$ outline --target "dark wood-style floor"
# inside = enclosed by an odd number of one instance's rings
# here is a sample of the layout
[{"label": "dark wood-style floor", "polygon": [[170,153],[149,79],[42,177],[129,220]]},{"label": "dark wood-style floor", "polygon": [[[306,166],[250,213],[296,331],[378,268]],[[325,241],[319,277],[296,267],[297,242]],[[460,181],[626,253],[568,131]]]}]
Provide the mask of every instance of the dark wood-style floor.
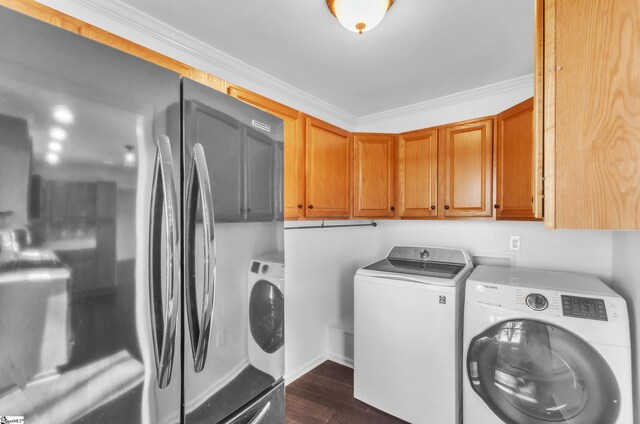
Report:
[{"label": "dark wood-style floor", "polygon": [[353,395],[353,370],[349,368],[330,361],[326,361],[286,387],[286,424],[314,424],[318,423],[341,424],[391,424],[406,423],[404,421],[389,415],[355,399]]}]

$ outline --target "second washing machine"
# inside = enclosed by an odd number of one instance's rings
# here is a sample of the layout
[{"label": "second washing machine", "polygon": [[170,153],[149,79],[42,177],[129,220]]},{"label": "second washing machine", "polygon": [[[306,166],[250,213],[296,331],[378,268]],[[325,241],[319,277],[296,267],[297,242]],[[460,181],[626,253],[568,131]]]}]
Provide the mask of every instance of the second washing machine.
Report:
[{"label": "second washing machine", "polygon": [[249,361],[252,366],[274,377],[276,381],[284,375],[284,259],[283,254],[276,253],[262,256],[251,261],[248,277],[249,309],[249,330],[248,339]]},{"label": "second washing machine", "polygon": [[482,424],[632,424],[631,354],[629,324],[625,300],[595,277],[583,274],[478,266],[467,280],[464,325],[464,350],[463,412],[465,423]]}]

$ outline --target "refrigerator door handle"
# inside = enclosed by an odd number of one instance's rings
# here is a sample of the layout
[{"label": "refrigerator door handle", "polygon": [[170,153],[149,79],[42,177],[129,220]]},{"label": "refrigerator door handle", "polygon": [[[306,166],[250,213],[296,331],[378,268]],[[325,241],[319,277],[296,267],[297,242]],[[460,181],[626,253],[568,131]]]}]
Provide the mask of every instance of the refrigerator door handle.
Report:
[{"label": "refrigerator door handle", "polygon": [[271,401],[270,401],[263,407],[262,407],[260,411],[250,420],[248,424],[257,424],[261,422],[265,417],[269,411],[271,407]]},{"label": "refrigerator door handle", "polygon": [[[190,331],[195,373],[203,370],[206,362],[214,310],[216,278],[216,255],[215,222],[210,180],[204,149],[200,143],[196,143],[192,150],[190,171],[187,186],[187,202],[186,227],[188,234],[186,250],[187,258],[185,262],[186,300],[188,323]],[[201,309],[202,313],[199,318],[198,314],[196,287],[195,258],[195,246],[192,245],[195,237],[197,214],[197,201],[199,197],[202,205],[202,229],[204,244],[204,282]]]},{"label": "refrigerator door handle", "polygon": [[[151,318],[157,377],[159,388],[165,388],[170,384],[174,357],[179,303],[180,264],[177,260],[180,250],[180,241],[177,193],[173,169],[173,162],[170,139],[165,136],[160,136],[156,143],[157,148],[152,187],[153,187],[151,203],[150,232],[149,273]],[[165,246],[165,274],[166,294],[163,306],[162,283],[162,262],[161,258],[162,234],[163,229],[166,235]]]}]

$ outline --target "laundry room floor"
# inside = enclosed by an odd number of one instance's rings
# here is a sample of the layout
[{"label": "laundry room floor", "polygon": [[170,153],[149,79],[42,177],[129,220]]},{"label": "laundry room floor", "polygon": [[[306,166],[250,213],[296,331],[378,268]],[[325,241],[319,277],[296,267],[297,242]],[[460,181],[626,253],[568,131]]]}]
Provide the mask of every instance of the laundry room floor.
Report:
[{"label": "laundry room floor", "polygon": [[385,413],[353,398],[353,370],[331,361],[326,361],[286,387],[286,424],[317,424],[321,423],[338,424],[394,424],[406,422]]}]

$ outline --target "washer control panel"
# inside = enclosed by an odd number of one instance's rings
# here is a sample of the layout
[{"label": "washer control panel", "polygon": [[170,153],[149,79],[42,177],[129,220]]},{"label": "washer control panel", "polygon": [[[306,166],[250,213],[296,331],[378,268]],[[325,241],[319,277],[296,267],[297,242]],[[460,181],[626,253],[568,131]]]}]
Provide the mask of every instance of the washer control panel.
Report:
[{"label": "washer control panel", "polygon": [[590,319],[604,321],[608,321],[608,318],[604,299],[562,295],[561,297],[563,315],[571,317]]},{"label": "washer control panel", "polygon": [[525,301],[528,307],[535,311],[542,311],[546,309],[549,305],[547,298],[541,294],[535,293],[531,293],[526,297]]}]

